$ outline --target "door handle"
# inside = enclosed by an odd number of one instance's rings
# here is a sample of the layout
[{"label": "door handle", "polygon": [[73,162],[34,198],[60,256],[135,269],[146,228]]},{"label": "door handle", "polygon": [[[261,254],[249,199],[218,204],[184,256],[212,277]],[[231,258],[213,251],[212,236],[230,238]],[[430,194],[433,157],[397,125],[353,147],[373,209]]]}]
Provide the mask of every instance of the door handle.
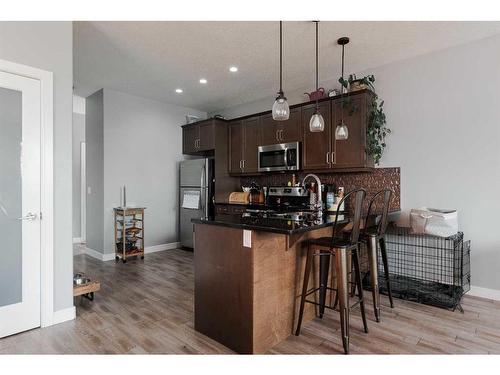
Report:
[{"label": "door handle", "polygon": [[280,131],[279,129],[279,133],[280,141],[284,141],[283,133],[284,131],[282,128]]},{"label": "door handle", "polygon": [[276,132],[275,137],[278,142],[279,142],[279,129],[277,129]]},{"label": "door handle", "polygon": [[34,221],[38,216],[38,215],[34,213],[28,212],[28,214],[26,216],[18,218],[16,219],[19,220]]},{"label": "door handle", "polygon": [[207,187],[205,184],[205,166],[204,166],[201,171],[200,182],[200,188]]},{"label": "door handle", "polygon": [[243,167],[243,171],[245,168],[245,160],[242,160]]},{"label": "door handle", "polygon": [[336,164],[336,154],[335,152],[331,152],[332,156],[331,157],[331,162],[332,164]]},{"label": "door handle", "polygon": [[326,155],[326,164],[330,164],[329,157],[329,152],[327,152]]}]

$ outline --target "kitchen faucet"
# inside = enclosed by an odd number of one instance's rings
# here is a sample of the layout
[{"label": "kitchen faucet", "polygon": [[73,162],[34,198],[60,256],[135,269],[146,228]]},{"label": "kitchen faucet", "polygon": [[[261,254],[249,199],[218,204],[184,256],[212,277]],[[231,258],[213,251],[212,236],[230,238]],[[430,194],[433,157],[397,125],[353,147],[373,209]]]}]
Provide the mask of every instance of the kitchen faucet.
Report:
[{"label": "kitchen faucet", "polygon": [[318,176],[314,174],[307,174],[304,178],[302,182],[302,187],[303,185],[305,189],[305,182],[309,177],[315,179],[315,181],[317,185],[317,197],[316,202],[314,206],[314,208],[318,210],[318,211],[322,211],[323,209],[322,196],[322,185],[320,180]]}]

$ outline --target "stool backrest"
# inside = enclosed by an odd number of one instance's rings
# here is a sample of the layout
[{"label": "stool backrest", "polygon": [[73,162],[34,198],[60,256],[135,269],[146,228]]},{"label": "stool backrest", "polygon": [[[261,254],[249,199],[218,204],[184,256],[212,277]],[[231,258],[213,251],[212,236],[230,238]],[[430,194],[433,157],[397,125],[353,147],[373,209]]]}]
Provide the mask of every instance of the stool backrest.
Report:
[{"label": "stool backrest", "polygon": [[[347,193],[339,203],[338,207],[341,207],[343,203],[352,197],[354,202],[353,209],[351,210],[353,215],[352,218],[352,228],[350,236],[350,242],[353,244],[358,242],[360,231],[360,226],[362,214],[363,204],[364,200],[366,196],[366,192],[364,189],[360,188],[351,191]],[[336,233],[337,222],[339,215],[339,211],[337,211],[335,217],[332,236],[332,242],[337,234]]]},{"label": "stool backrest", "polygon": [[392,190],[388,189],[383,189],[375,194],[370,201],[365,222],[365,227],[366,227],[370,216],[372,215],[372,211],[375,202],[379,201],[383,202],[382,212],[382,216],[378,224],[377,230],[377,234],[380,236],[384,235],[388,224],[388,212],[392,194]]}]

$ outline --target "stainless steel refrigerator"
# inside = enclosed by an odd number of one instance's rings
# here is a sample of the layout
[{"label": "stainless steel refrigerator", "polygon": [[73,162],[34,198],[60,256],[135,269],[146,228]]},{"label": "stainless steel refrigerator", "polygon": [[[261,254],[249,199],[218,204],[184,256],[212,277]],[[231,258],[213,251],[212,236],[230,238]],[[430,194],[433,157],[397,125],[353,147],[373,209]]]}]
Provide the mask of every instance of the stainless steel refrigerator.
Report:
[{"label": "stainless steel refrigerator", "polygon": [[179,225],[179,235],[181,246],[190,248],[194,248],[193,239],[193,225],[190,219],[197,218],[206,218],[214,215],[214,187],[215,183],[214,174],[214,158],[204,158],[182,161],[180,164],[180,189],[179,210],[180,214]]}]

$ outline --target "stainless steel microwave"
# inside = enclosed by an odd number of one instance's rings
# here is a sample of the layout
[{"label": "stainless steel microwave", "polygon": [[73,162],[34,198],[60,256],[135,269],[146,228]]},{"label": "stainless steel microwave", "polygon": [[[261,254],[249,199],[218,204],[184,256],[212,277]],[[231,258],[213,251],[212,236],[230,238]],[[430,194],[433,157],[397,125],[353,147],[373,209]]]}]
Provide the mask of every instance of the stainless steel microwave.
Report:
[{"label": "stainless steel microwave", "polygon": [[258,147],[258,172],[273,171],[291,171],[298,170],[300,165],[299,149],[300,145],[299,142],[277,144]]}]

